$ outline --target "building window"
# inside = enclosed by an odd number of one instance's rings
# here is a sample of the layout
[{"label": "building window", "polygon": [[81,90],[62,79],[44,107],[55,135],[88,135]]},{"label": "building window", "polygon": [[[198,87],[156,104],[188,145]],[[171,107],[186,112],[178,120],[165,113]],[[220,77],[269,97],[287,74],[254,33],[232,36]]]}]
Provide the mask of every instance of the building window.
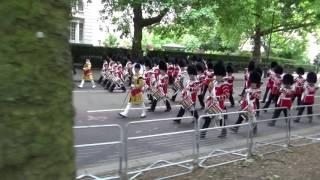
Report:
[{"label": "building window", "polygon": [[82,0],[78,0],[78,11],[83,11],[84,9],[84,4]]},{"label": "building window", "polygon": [[83,41],[84,29],[84,24],[83,23],[79,23],[79,41]]},{"label": "building window", "polygon": [[70,40],[74,40],[72,41],[76,40],[76,29],[77,23],[73,22],[71,22],[70,29]]}]

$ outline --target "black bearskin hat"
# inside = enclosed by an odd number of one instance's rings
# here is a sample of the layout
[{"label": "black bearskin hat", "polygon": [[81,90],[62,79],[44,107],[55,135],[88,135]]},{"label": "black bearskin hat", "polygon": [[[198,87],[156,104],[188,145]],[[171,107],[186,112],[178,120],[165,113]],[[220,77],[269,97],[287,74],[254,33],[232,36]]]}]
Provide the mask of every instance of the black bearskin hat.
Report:
[{"label": "black bearskin hat", "polygon": [[247,68],[248,68],[249,73],[250,72],[254,71],[255,67],[255,62],[254,61],[250,61]]},{"label": "black bearskin hat", "polygon": [[258,71],[254,70],[256,71],[251,72],[249,77],[249,81],[252,83],[261,84],[261,75]]},{"label": "black bearskin hat", "polygon": [[183,59],[178,60],[178,65],[181,67],[186,67],[187,65],[187,64],[186,60],[182,58]]},{"label": "black bearskin hat", "polygon": [[233,66],[232,68],[232,63],[228,63],[226,69],[227,72],[229,73],[233,73],[234,71]]},{"label": "black bearskin hat", "polygon": [[187,67],[187,71],[189,75],[197,75],[197,69],[195,65],[190,65]]},{"label": "black bearskin hat", "polygon": [[275,71],[276,74],[281,74],[279,75],[283,74],[283,68],[279,65],[277,66],[276,66],[274,71]]},{"label": "black bearskin hat", "polygon": [[152,64],[150,59],[148,58],[146,58],[144,64],[146,67],[152,68]]},{"label": "black bearskin hat", "polygon": [[286,85],[292,85],[294,83],[294,79],[292,75],[290,74],[285,74],[283,77],[283,84]]},{"label": "black bearskin hat", "polygon": [[304,75],[305,72],[303,68],[302,67],[298,67],[296,70],[296,73],[299,75]]},{"label": "black bearskin hat", "polygon": [[263,74],[263,70],[259,67],[257,67],[257,69],[256,67],[254,71],[258,72],[260,75],[261,78]]},{"label": "black bearskin hat", "polygon": [[310,83],[316,83],[317,81],[317,74],[314,72],[309,72],[307,75],[307,82]]},{"label": "black bearskin hat", "polygon": [[212,63],[210,60],[207,64],[208,69],[213,69],[214,67],[213,63]]},{"label": "black bearskin hat", "polygon": [[272,69],[276,67],[278,64],[278,63],[274,61],[272,62],[271,62],[270,66]]},{"label": "black bearskin hat", "polygon": [[165,71],[167,71],[167,65],[164,61],[160,61],[159,65],[159,69]]},{"label": "black bearskin hat", "polygon": [[220,61],[216,63],[214,67],[214,74],[220,76],[226,76],[226,71],[223,61]]},{"label": "black bearskin hat", "polygon": [[136,63],[134,67],[136,69],[141,69],[141,65],[138,63]]},{"label": "black bearskin hat", "polygon": [[196,66],[197,71],[202,73],[203,72],[205,71],[205,67],[203,63],[197,63]]}]

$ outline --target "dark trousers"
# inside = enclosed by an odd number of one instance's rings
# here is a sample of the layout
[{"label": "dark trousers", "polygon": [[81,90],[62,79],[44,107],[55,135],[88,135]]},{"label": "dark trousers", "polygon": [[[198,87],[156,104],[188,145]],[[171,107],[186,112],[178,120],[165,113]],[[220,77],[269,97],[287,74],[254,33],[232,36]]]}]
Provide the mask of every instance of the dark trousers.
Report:
[{"label": "dark trousers", "polygon": [[[202,127],[202,129],[206,129],[210,126],[212,119],[209,117],[205,117],[204,119],[205,121]],[[228,118],[228,116],[226,115],[224,115],[224,120],[221,119],[219,123],[221,127],[222,126],[226,126],[226,122]],[[223,137],[226,136],[227,132],[227,129],[225,128],[223,128],[221,132],[221,135],[219,135]],[[202,131],[200,135],[201,138],[204,138],[206,135],[206,131]]]},{"label": "dark trousers", "polygon": [[[157,105],[158,100],[153,99],[152,102],[152,104],[150,110],[153,111],[154,111]],[[171,106],[170,102],[166,99],[165,100],[164,99],[167,111],[170,111],[171,110]]]},{"label": "dark trousers", "polygon": [[[272,118],[273,119],[279,118],[279,117],[281,113],[282,112],[283,112],[285,117],[288,117],[288,113],[287,109],[283,108],[285,109],[277,109],[275,110],[273,115]],[[271,123],[269,124],[274,126],[276,122],[276,120],[274,120],[270,122]]]},{"label": "dark trousers", "polygon": [[298,107],[300,105],[302,105],[301,99],[302,95],[300,94],[301,95],[297,95],[295,94],[292,99],[292,101],[293,103],[296,97],[297,99],[297,103]]},{"label": "dark trousers", "polygon": [[278,101],[279,95],[270,94],[268,99],[263,108],[268,108],[270,105],[272,101],[276,103]]},{"label": "dark trousers", "polygon": [[171,98],[171,99],[174,103],[178,94],[177,91],[177,90],[173,89],[174,90],[174,94]]},{"label": "dark trousers", "polygon": [[204,86],[200,95],[198,95],[199,102],[201,106],[202,110],[205,106],[204,100],[208,87],[208,85],[204,85]]},{"label": "dark trousers", "polygon": [[[185,109],[181,107],[177,115],[177,117],[183,117],[185,113],[186,110]],[[197,120],[199,117],[198,112],[195,110],[191,110],[190,112],[193,117]],[[173,121],[176,121],[174,122],[181,123],[181,119],[177,119]]]},{"label": "dark trousers", "polygon": [[235,104],[232,92],[229,97],[229,100],[231,104],[231,106],[234,106]]},{"label": "dark trousers", "polygon": [[98,81],[99,85],[102,81],[103,79],[103,76],[100,76],[99,80]]},{"label": "dark trousers", "polygon": [[266,100],[268,96],[268,94],[270,90],[271,89],[267,87],[265,92],[263,98],[262,102],[266,102]]},{"label": "dark trousers", "polygon": [[[303,113],[305,109],[306,107],[307,109],[307,113],[308,115],[313,114],[313,107],[312,106],[304,107],[305,106],[298,108],[298,112],[297,116],[301,116]],[[309,118],[309,122],[312,122],[313,117],[311,116],[307,117]],[[299,122],[300,121],[300,117],[298,117],[295,121],[295,122]],[[303,103],[300,105],[305,105]]]}]

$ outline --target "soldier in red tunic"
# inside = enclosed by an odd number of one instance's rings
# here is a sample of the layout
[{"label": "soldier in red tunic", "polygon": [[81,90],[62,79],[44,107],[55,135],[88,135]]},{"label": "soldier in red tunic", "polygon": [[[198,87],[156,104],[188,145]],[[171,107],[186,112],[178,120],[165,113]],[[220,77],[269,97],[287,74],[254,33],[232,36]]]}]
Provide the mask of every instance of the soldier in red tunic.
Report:
[{"label": "soldier in red tunic", "polygon": [[[222,61],[220,61],[214,66],[214,70],[216,81],[212,82],[209,86],[209,96],[207,99],[207,108],[209,108],[212,106],[214,106],[219,109],[220,112],[226,112],[225,99],[229,98],[230,93],[229,92],[229,87],[228,83],[224,81],[224,77],[226,76],[226,70],[224,65]],[[209,127],[211,122],[211,117],[204,117],[205,121],[201,129],[205,129]],[[219,116],[220,126],[225,126],[226,124],[227,117],[225,115],[224,118]],[[223,128],[220,135],[217,137],[222,137],[220,138],[226,137],[227,133],[227,129]],[[201,138],[205,138],[206,134],[206,131],[202,131],[200,137]]]},{"label": "soldier in red tunic", "polygon": [[205,65],[202,63],[198,63],[196,64],[197,72],[197,80],[199,81],[201,89],[200,90],[198,93],[198,99],[201,106],[201,109],[204,109],[205,108],[204,97],[205,96],[204,91],[206,75],[205,72]]},{"label": "soldier in red tunic", "polygon": [[174,71],[173,76],[175,81],[179,75],[181,71],[180,65],[179,64],[179,60],[177,59],[175,59],[174,64]]},{"label": "soldier in red tunic", "polygon": [[156,82],[159,78],[160,72],[160,71],[158,63],[159,63],[159,59],[158,58],[154,58],[153,61],[153,68],[152,68]]},{"label": "soldier in red tunic", "polygon": [[168,58],[167,72],[169,79],[169,83],[170,85],[173,84],[174,80],[174,75],[173,77],[174,73],[174,67],[173,63],[174,59],[172,58]]},{"label": "soldier in red tunic", "polygon": [[265,102],[267,98],[269,93],[273,86],[273,80],[272,80],[275,75],[274,69],[278,66],[278,63],[276,62],[271,62],[270,68],[267,73],[268,80],[267,81],[265,93],[263,97],[262,103],[266,103]]},{"label": "soldier in red tunic", "polygon": [[[272,119],[275,119],[279,117],[282,111],[283,111],[286,118],[288,115],[288,108],[290,111],[292,104],[292,98],[294,94],[294,90],[292,87],[294,80],[293,76],[290,74],[285,74],[284,77],[283,75],[282,86],[279,91],[280,93],[280,95],[276,103],[276,107],[280,107],[282,109],[276,109],[274,112]],[[271,126],[275,126],[276,120],[273,120],[267,125]]]},{"label": "soldier in red tunic", "polygon": [[[313,72],[309,72],[307,75],[307,82],[304,86],[304,90],[302,96],[302,103],[301,105],[313,105],[315,101],[315,97],[316,91],[320,88],[315,86],[315,85],[317,81],[317,74]],[[298,108],[298,116],[301,116],[303,113],[305,109],[305,106]],[[313,111],[312,106],[308,106],[307,109],[307,114],[309,115],[313,114]],[[298,118],[294,120],[294,122],[299,123],[300,121],[300,117],[298,117]],[[308,116],[310,124],[311,123],[313,118],[312,116]]]},{"label": "soldier in red tunic", "polygon": [[[165,112],[167,112],[171,111],[171,107],[170,103],[167,98],[168,91],[168,87],[169,79],[167,73],[167,66],[165,62],[163,61],[162,60],[159,64],[160,73],[159,78],[160,79],[156,80],[155,87],[159,90],[164,94],[164,97],[161,99],[165,102],[166,108]],[[147,111],[154,112],[158,101],[154,98],[151,106],[149,110]]]},{"label": "soldier in red tunic", "polygon": [[150,105],[152,102],[153,98],[150,91],[151,87],[152,87],[155,80],[154,75],[152,68],[152,64],[150,60],[151,59],[146,59],[145,62],[145,70],[144,74],[145,84],[145,90],[147,93],[148,100],[150,100]]},{"label": "soldier in red tunic", "polygon": [[[231,107],[234,107],[235,105],[234,99],[233,96],[233,85],[235,78],[233,75],[233,73],[234,71],[231,63],[229,63],[226,68],[227,72],[227,77],[226,75],[225,79],[227,82],[229,86],[229,91],[230,93],[229,100],[231,104]],[[249,79],[250,81],[250,78]]]},{"label": "soldier in red tunic", "polygon": [[204,88],[202,94],[203,97],[205,97],[207,91],[210,83],[214,81],[214,74],[213,67],[214,67],[210,59],[209,62],[207,64],[207,70],[205,71],[206,79],[205,77]]},{"label": "soldier in red tunic", "polygon": [[296,70],[296,72],[298,75],[299,76],[295,78],[294,83],[294,87],[295,91],[292,101],[293,103],[296,97],[297,99],[297,104],[298,106],[301,105],[301,97],[304,90],[304,86],[305,80],[303,76],[305,72],[303,68],[302,67],[298,67]]},{"label": "soldier in red tunic", "polygon": [[[179,60],[178,65],[180,70],[178,75],[177,76],[175,80],[175,83],[179,83],[182,88],[184,88],[184,83],[186,80],[188,75],[186,66],[186,62],[185,59],[181,59],[182,60]],[[180,90],[174,88],[174,93],[171,99],[174,102]],[[181,66],[181,70],[180,68]]]},{"label": "soldier in red tunic", "polygon": [[[261,75],[259,72],[255,71],[253,71],[250,75],[249,79],[250,85],[250,87],[246,89],[245,94],[242,98],[241,102],[240,100],[241,111],[247,111],[250,113],[255,113],[255,111],[258,107],[257,106],[257,102],[260,100],[261,96],[260,83],[261,85]],[[235,124],[241,124],[245,119],[246,121],[248,120],[248,116],[245,114],[240,114]],[[229,129],[235,133],[237,133],[239,128],[240,127],[234,127]],[[256,125],[254,128],[254,132],[256,133],[257,129]]]},{"label": "soldier in red tunic", "polygon": [[283,73],[283,68],[281,66],[277,66],[275,69],[275,76],[272,77],[273,84],[270,95],[269,95],[268,99],[263,108],[268,108],[270,105],[272,101],[276,103],[278,100],[280,93],[281,82],[282,83],[281,77]]},{"label": "soldier in red tunic", "polygon": [[124,93],[126,90],[124,82],[124,70],[121,63],[120,61],[115,71],[115,75],[117,79],[117,82],[113,82],[111,86],[110,85],[109,90],[111,93],[116,89],[114,88],[121,89]]},{"label": "soldier in red tunic", "polygon": [[[200,85],[196,78],[197,74],[197,71],[196,66],[192,65],[189,65],[187,69],[189,77],[189,79],[184,86],[184,88],[182,92],[182,106],[179,111],[177,115],[177,117],[182,117],[185,113],[186,110],[191,112],[195,119],[198,119],[198,113],[196,109],[195,108],[197,96],[197,94],[200,89]],[[175,122],[178,123],[181,123],[181,119],[177,119],[173,121]]]},{"label": "soldier in red tunic", "polygon": [[250,88],[249,79],[250,73],[255,70],[255,63],[254,61],[250,61],[247,68],[245,70],[244,78],[245,82],[244,83],[244,87],[242,93],[241,92],[240,96],[243,96],[245,92],[245,88],[246,90],[249,86]]}]

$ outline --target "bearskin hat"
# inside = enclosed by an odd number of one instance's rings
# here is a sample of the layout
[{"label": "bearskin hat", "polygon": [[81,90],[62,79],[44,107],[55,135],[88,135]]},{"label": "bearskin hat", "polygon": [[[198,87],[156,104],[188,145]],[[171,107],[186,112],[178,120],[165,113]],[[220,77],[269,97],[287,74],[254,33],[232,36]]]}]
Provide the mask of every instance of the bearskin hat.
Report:
[{"label": "bearskin hat", "polygon": [[285,74],[283,77],[283,84],[288,85],[292,85],[294,83],[294,79],[292,75],[290,74]]},{"label": "bearskin hat", "polygon": [[278,64],[275,68],[275,70],[274,70],[276,74],[283,74],[283,68],[279,65]]},{"label": "bearskin hat", "polygon": [[197,67],[194,65],[190,65],[187,67],[187,71],[189,75],[197,75]]},{"label": "bearskin hat", "polygon": [[226,76],[226,71],[223,61],[219,61],[215,64],[214,69],[214,74],[220,76]]},{"label": "bearskin hat", "polygon": [[229,73],[233,73],[234,71],[233,66],[232,68],[232,63],[228,63],[226,69],[227,72]]},{"label": "bearskin hat", "polygon": [[178,60],[178,65],[181,67],[186,67],[187,65],[187,64],[186,60],[182,58],[183,59]]},{"label": "bearskin hat", "polygon": [[259,67],[257,67],[257,69],[256,67],[254,71],[258,72],[260,75],[261,78],[263,74],[263,70]]},{"label": "bearskin hat", "polygon": [[159,65],[159,69],[165,71],[167,71],[167,65],[164,61],[160,61]]},{"label": "bearskin hat", "polygon": [[275,68],[278,64],[278,63],[274,61],[272,62],[271,62],[270,66],[271,68]]},{"label": "bearskin hat", "polygon": [[305,72],[303,68],[302,67],[298,67],[296,70],[296,73],[299,75],[304,75]]},{"label": "bearskin hat", "polygon": [[254,61],[250,61],[247,68],[248,68],[249,73],[250,72],[254,71],[255,67],[255,62]]},{"label": "bearskin hat", "polygon": [[146,59],[145,60],[144,65],[147,67],[152,68],[152,64],[150,59],[148,58]]},{"label": "bearskin hat", "polygon": [[251,83],[261,84],[261,75],[258,71],[254,70],[254,71],[250,73],[249,80]]},{"label": "bearskin hat", "polygon": [[213,69],[214,67],[213,63],[211,62],[213,61],[209,61],[207,64],[208,69]]},{"label": "bearskin hat", "polygon": [[201,73],[205,71],[205,67],[203,63],[198,62],[196,65],[196,68],[198,72],[202,72]]},{"label": "bearskin hat", "polygon": [[314,72],[309,72],[307,75],[307,82],[310,83],[316,83],[317,81],[317,74]]},{"label": "bearskin hat", "polygon": [[136,69],[141,69],[141,65],[138,63],[136,63],[134,67]]}]

